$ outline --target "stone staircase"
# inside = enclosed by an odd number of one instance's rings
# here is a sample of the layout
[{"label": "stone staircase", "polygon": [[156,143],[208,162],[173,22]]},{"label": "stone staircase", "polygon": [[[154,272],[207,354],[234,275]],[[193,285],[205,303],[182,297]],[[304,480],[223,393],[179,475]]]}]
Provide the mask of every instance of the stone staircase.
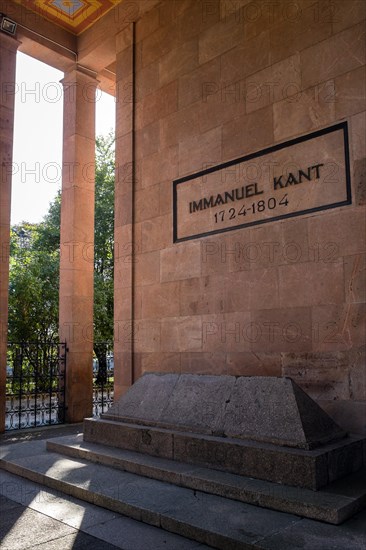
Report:
[{"label": "stone staircase", "polygon": [[[47,440],[47,452],[36,456],[3,457],[0,462],[3,469],[72,496],[218,549],[274,548],[269,541],[279,532],[286,532],[304,518],[316,526],[320,521],[335,525],[340,524],[364,508],[366,504],[365,440],[361,438],[348,436],[337,426],[304,394],[287,379],[236,379],[232,377],[195,377],[191,375],[145,375],[131,389],[101,420],[86,419],[84,434]],[[226,407],[231,402],[237,411],[237,404],[244,403],[249,414],[239,422]],[[254,416],[261,415],[261,432],[254,430],[252,439],[247,438]],[[208,400],[208,387],[215,396],[209,416],[200,414]],[[268,396],[272,396],[269,416],[268,411]],[[287,400],[281,408],[280,395]],[[280,418],[283,408],[287,409],[285,417]],[[311,417],[317,422],[311,430]],[[275,427],[280,422],[280,436]]]},{"label": "stone staircase", "polygon": [[319,491],[292,488],[160,458],[84,442],[81,435],[51,439],[47,443],[48,452],[30,457],[2,458],[0,466],[7,471],[71,496],[194,540],[211,547],[226,550],[238,550],[252,548],[272,548],[265,542],[275,534],[289,529],[299,521],[298,515],[338,524],[365,506],[366,483],[364,470]]},{"label": "stone staircase", "polygon": [[106,447],[102,445],[84,442],[80,436],[74,436],[47,441],[47,449],[65,456],[111,467],[115,469],[197,491],[253,505],[323,521],[333,524],[340,524],[357,512],[366,504],[366,482],[365,469],[331,484],[324,490],[317,492],[310,490],[291,487],[201,467],[195,467],[191,464],[153,457],[139,453]]}]

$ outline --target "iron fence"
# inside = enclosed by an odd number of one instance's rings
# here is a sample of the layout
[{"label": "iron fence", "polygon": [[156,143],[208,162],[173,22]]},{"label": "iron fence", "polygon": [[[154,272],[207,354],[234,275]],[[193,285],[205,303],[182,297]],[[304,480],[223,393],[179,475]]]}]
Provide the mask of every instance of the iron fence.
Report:
[{"label": "iron fence", "polygon": [[93,416],[98,417],[109,409],[113,403],[114,389],[114,367],[113,344],[106,342],[99,342],[94,344],[93,375]]},{"label": "iron fence", "polygon": [[[7,431],[11,430],[61,424],[65,422],[66,343],[50,342],[37,343],[21,342],[9,342],[7,354],[6,391],[6,408],[5,427]],[[93,416],[98,417],[113,404],[114,388],[114,367],[113,344],[103,342],[94,345],[93,374]]]},{"label": "iron fence", "polygon": [[5,430],[12,430],[65,423],[65,387],[66,365],[66,343],[53,342],[9,342],[7,351],[6,382],[6,405]]}]

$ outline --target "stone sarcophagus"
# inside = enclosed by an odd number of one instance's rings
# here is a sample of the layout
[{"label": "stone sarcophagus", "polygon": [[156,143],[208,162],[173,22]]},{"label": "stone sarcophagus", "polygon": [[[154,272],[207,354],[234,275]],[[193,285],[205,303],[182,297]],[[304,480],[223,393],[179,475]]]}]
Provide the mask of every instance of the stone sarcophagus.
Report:
[{"label": "stone sarcophagus", "polygon": [[364,438],[348,435],[298,386],[290,378],[216,376],[184,374],[152,374],[143,375],[130,389],[100,420],[86,419],[84,427],[84,440],[112,446],[273,482],[316,490],[363,467]]}]

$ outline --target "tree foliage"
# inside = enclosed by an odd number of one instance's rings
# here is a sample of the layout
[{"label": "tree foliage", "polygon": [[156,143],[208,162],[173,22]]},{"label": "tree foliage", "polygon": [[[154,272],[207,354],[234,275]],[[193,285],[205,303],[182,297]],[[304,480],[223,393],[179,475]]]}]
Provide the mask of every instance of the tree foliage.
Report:
[{"label": "tree foliage", "polygon": [[108,348],[113,340],[113,305],[114,301],[113,293],[114,257],[114,137],[110,134],[106,137],[99,137],[96,141],[96,170],[95,203],[94,282],[94,351],[97,357],[99,367],[96,383],[104,383],[106,379],[107,364],[106,360]]},{"label": "tree foliage", "polygon": [[41,243],[47,233],[43,222],[39,224],[31,224],[25,223],[12,227],[11,234],[11,253],[9,291],[9,340],[17,342],[44,342],[57,338],[58,330],[58,291],[59,269],[59,248],[43,248]]},{"label": "tree foliage", "polygon": [[[59,266],[59,250],[54,248],[42,249],[41,242],[45,229],[44,224],[32,224],[24,223],[11,228],[11,251],[9,297],[9,340],[21,344],[10,348],[8,356],[9,363],[13,367],[12,390],[17,391],[22,376],[37,372],[38,390],[47,389],[50,380],[48,369],[54,355],[54,346],[45,343],[57,339],[58,327],[58,288]],[[24,346],[25,342],[36,343]],[[43,342],[41,347],[36,344]]]},{"label": "tree foliage", "polygon": [[[18,342],[42,342],[58,339],[59,262],[60,258],[60,224],[61,196],[59,193],[52,202],[46,215],[40,224],[21,223],[12,227],[11,231],[9,301],[9,341]],[[105,359],[107,347],[105,342],[113,342],[113,256],[114,242],[113,238],[114,220],[114,137],[110,134],[105,137],[97,137],[96,145],[95,230],[94,276],[94,349],[99,361],[100,378],[105,378]]]}]

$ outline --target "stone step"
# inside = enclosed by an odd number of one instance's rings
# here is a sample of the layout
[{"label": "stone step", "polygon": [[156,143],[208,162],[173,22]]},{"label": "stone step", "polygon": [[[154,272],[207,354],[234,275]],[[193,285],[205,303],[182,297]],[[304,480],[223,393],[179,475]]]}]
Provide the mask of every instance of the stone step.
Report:
[{"label": "stone step", "polygon": [[250,478],[175,461],[151,456],[98,444],[85,442],[81,434],[74,436],[68,436],[52,439],[47,442],[47,449],[74,458],[83,459],[154,479],[172,483],[176,485],[275,510],[289,513],[334,524],[340,524],[364,507],[366,503],[366,476],[364,470],[330,484],[326,489],[318,491],[296,488]]},{"label": "stone step", "polygon": [[350,436],[338,441],[326,444],[316,449],[309,450],[280,446],[268,443],[183,431],[155,426],[123,422],[118,420],[88,418],[84,420],[84,440],[90,443],[95,443],[187,463],[275,483],[314,490],[324,487],[335,481],[362,469],[364,449],[366,442],[364,437]]},{"label": "stone step", "polygon": [[92,463],[86,460],[67,457],[59,453],[50,452],[39,455],[7,459],[7,456],[0,460],[0,467],[11,473],[85,501],[105,508],[143,522],[221,550],[246,550],[254,548],[267,548],[260,543],[280,531],[290,528],[300,520],[294,515],[265,509],[229,499],[151,479],[107,466]]}]

